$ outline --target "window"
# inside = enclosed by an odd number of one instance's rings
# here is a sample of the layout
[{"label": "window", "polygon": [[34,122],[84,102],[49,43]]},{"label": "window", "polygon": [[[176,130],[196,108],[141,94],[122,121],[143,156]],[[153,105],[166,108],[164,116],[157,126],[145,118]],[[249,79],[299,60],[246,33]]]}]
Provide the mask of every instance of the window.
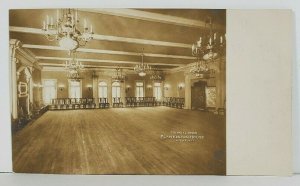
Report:
[{"label": "window", "polygon": [[81,98],[81,81],[71,81],[70,79],[69,84],[69,98]]},{"label": "window", "polygon": [[55,99],[57,96],[56,84],[57,82],[56,80],[46,79],[48,80],[43,80],[43,100],[44,104],[49,104],[51,103],[51,99]]},{"label": "window", "polygon": [[144,97],[144,86],[143,82],[136,82],[136,97]]},{"label": "window", "polygon": [[157,100],[161,100],[162,94],[161,87],[161,83],[154,83],[154,96],[156,99]]},{"label": "window", "polygon": [[120,97],[120,83],[118,82],[113,82],[112,85],[112,96],[113,98],[118,97]]},{"label": "window", "polygon": [[104,82],[100,82],[99,85],[99,89],[98,94],[99,92],[99,98],[107,98],[107,84]]}]

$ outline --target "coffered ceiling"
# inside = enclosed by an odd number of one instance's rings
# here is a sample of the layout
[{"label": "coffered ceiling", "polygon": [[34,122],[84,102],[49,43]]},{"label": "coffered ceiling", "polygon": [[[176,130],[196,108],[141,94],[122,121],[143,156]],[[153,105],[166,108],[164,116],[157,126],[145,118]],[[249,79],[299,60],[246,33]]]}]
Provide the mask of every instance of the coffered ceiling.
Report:
[{"label": "coffered ceiling", "polygon": [[[118,65],[122,68],[133,69],[133,66],[141,62],[141,53],[144,48],[144,61],[157,68],[165,70],[183,66],[195,61],[191,54],[191,46],[199,37],[208,33],[209,31],[205,23],[208,16],[212,17],[214,21],[214,31],[224,34],[226,29],[226,21],[225,10],[207,10],[185,9],[79,9],[79,19],[87,19],[88,23],[93,25],[94,31],[94,39],[90,41],[83,47],[77,49],[78,53],[77,57],[88,68],[98,69],[105,68],[114,68]],[[23,43],[23,47],[31,50],[38,60],[38,63],[43,67],[52,67],[62,68],[65,61],[69,58],[68,52],[60,48],[57,41],[48,41],[41,30],[43,22],[47,15],[55,17],[56,13],[56,9],[37,9],[33,10],[28,9],[24,10],[10,10],[10,38],[19,40]]]}]

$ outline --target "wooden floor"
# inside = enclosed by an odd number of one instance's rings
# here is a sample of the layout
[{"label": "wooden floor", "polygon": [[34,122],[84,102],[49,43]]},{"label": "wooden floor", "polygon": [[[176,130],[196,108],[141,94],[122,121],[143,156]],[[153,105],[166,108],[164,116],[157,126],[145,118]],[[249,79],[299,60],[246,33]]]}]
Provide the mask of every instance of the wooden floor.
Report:
[{"label": "wooden floor", "polygon": [[[225,174],[226,166],[225,117],[206,112],[177,109],[165,107],[148,107],[146,108],[126,108],[83,110],[51,111],[46,112],[44,115],[18,132],[13,137],[13,167],[15,172],[30,173],[52,173],[75,174]],[[196,131],[199,135],[203,135],[204,139],[191,142],[180,142],[168,139],[162,140],[160,135],[169,134],[172,131]]]}]

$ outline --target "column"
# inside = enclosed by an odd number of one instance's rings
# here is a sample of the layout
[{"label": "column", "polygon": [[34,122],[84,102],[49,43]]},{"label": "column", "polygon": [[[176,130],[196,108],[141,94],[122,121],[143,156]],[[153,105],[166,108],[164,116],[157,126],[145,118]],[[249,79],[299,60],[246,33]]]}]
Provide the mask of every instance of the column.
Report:
[{"label": "column", "polygon": [[11,62],[11,94],[11,111],[13,120],[18,118],[18,108],[17,110],[18,105],[17,88],[17,78],[16,67],[16,63],[18,63],[18,61],[15,57]]},{"label": "column", "polygon": [[216,110],[218,110],[220,108],[225,108],[225,103],[226,91],[225,87],[226,79],[225,81],[226,76],[225,69],[225,65],[224,58],[220,58],[217,63],[216,81],[216,95],[217,93],[216,102]]},{"label": "column", "polygon": [[123,107],[125,104],[125,100],[126,90],[126,86],[125,79],[123,83],[121,83],[121,102],[123,103]]},{"label": "column", "polygon": [[221,84],[221,88],[222,86],[221,93],[221,105],[220,103],[221,108],[226,108],[225,101],[226,103],[226,67],[225,58],[221,58],[220,64],[220,68]]},{"label": "column", "polygon": [[185,109],[191,109],[191,80],[188,74],[186,74],[185,77]]},{"label": "column", "polygon": [[10,68],[11,78],[10,77],[11,92],[11,112],[13,120],[18,118],[18,108],[17,110],[18,105],[17,88],[17,72],[16,65],[18,62],[18,61],[15,57],[16,49],[18,49],[21,45],[20,41],[13,39],[11,39],[10,42],[10,46],[9,50],[10,54]]},{"label": "column", "polygon": [[27,111],[27,115],[30,116],[31,116],[31,110],[30,106],[31,102],[31,95],[32,91],[31,88],[32,88],[31,84],[32,80],[32,76],[30,72],[30,70],[27,70],[30,68],[26,68],[25,67],[24,72],[26,76],[27,92],[26,103]]},{"label": "column", "polygon": [[111,108],[113,103],[112,100],[112,82],[113,81],[109,80],[107,82],[107,95],[108,93],[107,97],[108,95],[108,100],[110,104],[110,106]]},{"label": "column", "polygon": [[98,78],[95,76],[93,76],[92,81],[92,85],[93,97],[95,100],[96,105],[97,109],[99,107],[98,92]]},{"label": "column", "polygon": [[29,115],[31,115],[33,107],[33,101],[34,103],[33,98],[33,76],[32,78],[33,69],[34,68],[30,67],[30,71],[31,75],[28,83],[29,87],[29,104],[31,104],[31,106],[29,111]]},{"label": "column", "polygon": [[216,63],[216,73],[215,77],[216,87],[216,108],[214,109],[218,110],[221,106],[221,96],[222,98],[221,91],[222,87],[221,82],[221,74],[220,65],[220,61],[219,59]]}]

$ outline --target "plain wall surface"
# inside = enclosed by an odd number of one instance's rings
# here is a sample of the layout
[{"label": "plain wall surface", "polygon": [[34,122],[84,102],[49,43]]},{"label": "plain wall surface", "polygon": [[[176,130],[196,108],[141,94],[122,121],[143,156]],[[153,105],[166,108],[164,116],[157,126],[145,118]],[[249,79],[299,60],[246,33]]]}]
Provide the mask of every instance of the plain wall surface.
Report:
[{"label": "plain wall surface", "polygon": [[293,39],[293,13],[289,10],[227,10],[227,123],[226,135],[227,139],[227,175],[292,175],[292,79]]}]

